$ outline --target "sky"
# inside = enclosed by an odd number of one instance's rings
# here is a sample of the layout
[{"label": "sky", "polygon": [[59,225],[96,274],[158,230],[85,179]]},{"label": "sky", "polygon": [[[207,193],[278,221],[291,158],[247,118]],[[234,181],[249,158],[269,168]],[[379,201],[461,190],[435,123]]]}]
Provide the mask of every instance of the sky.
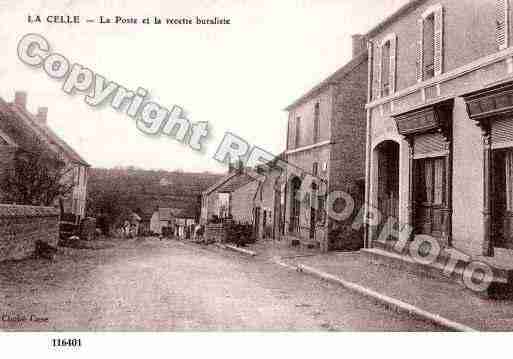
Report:
[{"label": "sky", "polygon": [[[236,0],[130,1],[126,0],[58,1],[43,0],[29,1],[0,0],[0,42],[3,46],[0,56],[0,96],[8,102],[12,101],[16,90],[28,91],[28,109],[35,113],[40,105],[49,107],[48,124],[94,167],[134,166],[147,169],[223,172],[227,169],[212,158],[226,131],[236,134],[250,143],[277,155],[284,150],[287,115],[284,108],[351,59],[351,35],[366,32],[408,0],[262,0],[248,1]],[[109,107],[93,108],[84,102],[84,93],[66,94],[62,89],[62,81],[52,79],[40,68],[31,68],[19,60],[16,52],[18,41],[27,33],[41,34],[49,41],[52,50],[129,89],[146,88],[149,92],[148,99],[168,108],[178,105],[184,108],[192,122],[209,121],[210,135],[204,145],[205,151],[199,152],[167,136],[148,136],[138,130],[133,119]],[[134,17],[157,16],[161,18],[202,17],[222,17],[230,19],[230,25],[161,25],[85,23],[85,19],[102,17]],[[39,14],[44,20],[49,15],[79,15],[83,21],[79,24],[27,23],[29,14],[32,18]]]}]

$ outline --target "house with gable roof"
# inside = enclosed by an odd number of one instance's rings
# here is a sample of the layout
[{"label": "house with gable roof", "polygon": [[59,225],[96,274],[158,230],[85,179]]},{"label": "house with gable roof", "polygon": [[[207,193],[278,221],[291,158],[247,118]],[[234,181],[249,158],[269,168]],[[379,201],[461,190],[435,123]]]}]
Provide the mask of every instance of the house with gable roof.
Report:
[{"label": "house with gable roof", "polygon": [[0,158],[0,176],[13,168],[16,156],[22,152],[28,152],[49,151],[55,155],[58,160],[63,162],[69,171],[63,180],[72,183],[73,187],[71,193],[63,198],[59,198],[59,202],[53,205],[60,206],[62,211],[66,214],[72,215],[73,219],[77,222],[85,216],[88,171],[90,166],[67,142],[54,132],[47,122],[48,108],[40,107],[36,115],[27,110],[27,94],[23,92],[16,92],[14,102],[7,102],[0,98],[0,145],[3,149]]}]

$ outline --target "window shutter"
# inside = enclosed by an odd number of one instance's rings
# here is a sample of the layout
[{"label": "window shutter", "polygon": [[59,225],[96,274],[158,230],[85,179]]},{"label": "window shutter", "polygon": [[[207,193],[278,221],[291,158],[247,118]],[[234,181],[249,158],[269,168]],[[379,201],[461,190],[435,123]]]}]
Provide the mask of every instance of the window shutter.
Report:
[{"label": "window shutter", "polygon": [[509,0],[496,0],[496,36],[497,44],[500,50],[507,48],[508,46],[509,38],[508,40],[509,34]]},{"label": "window shutter", "polygon": [[382,83],[382,78],[381,80],[382,74],[382,47],[380,43],[377,48],[376,55],[376,77],[375,81],[376,85],[376,98],[380,98],[382,93],[381,89]]},{"label": "window shutter", "polygon": [[424,23],[423,19],[419,19],[418,22],[418,30],[417,51],[417,58],[416,62],[417,76],[417,81],[420,82],[423,80],[423,39],[424,27]]},{"label": "window shutter", "polygon": [[368,81],[369,85],[368,88],[368,92],[369,102],[375,99],[374,90],[375,81],[374,76],[375,76],[373,71],[374,57],[374,47],[373,43],[369,41],[367,44],[368,48],[368,72],[369,76]]},{"label": "window shutter", "polygon": [[435,22],[434,41],[434,70],[435,76],[442,74],[443,70],[443,31],[444,26],[443,6],[434,13]]},{"label": "window shutter", "polygon": [[389,74],[390,78],[389,80],[390,90],[390,94],[391,94],[395,93],[396,89],[396,65],[397,43],[397,36],[394,34],[390,40],[390,59]]}]

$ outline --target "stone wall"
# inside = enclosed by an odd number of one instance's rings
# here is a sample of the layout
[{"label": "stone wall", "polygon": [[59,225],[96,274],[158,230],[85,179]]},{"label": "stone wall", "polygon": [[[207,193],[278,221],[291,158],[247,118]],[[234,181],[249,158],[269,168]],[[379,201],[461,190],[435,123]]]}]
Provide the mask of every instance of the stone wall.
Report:
[{"label": "stone wall", "polygon": [[24,206],[0,204],[0,261],[25,258],[33,254],[35,249],[35,242],[39,240],[47,243],[52,246],[56,246],[59,238],[59,212],[56,208],[48,207]]}]

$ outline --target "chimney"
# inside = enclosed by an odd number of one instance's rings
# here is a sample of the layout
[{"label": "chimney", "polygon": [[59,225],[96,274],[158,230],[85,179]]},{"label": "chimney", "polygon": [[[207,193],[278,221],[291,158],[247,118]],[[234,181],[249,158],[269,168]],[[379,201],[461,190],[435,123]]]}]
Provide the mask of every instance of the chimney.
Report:
[{"label": "chimney", "polygon": [[229,164],[228,173],[232,173],[236,171],[240,173],[242,173],[244,169],[244,165],[243,161],[239,160],[238,160],[234,162],[229,162]]},{"label": "chimney", "polygon": [[27,98],[27,93],[23,91],[16,91],[15,94],[15,98],[14,103],[18,105],[23,108],[26,108]]},{"label": "chimney", "polygon": [[46,124],[47,122],[48,107],[39,107],[38,110],[36,117],[42,124]]},{"label": "chimney", "polygon": [[353,35],[352,36],[352,54],[353,58],[357,56],[362,53],[366,49],[365,36],[361,34],[355,34]]}]

